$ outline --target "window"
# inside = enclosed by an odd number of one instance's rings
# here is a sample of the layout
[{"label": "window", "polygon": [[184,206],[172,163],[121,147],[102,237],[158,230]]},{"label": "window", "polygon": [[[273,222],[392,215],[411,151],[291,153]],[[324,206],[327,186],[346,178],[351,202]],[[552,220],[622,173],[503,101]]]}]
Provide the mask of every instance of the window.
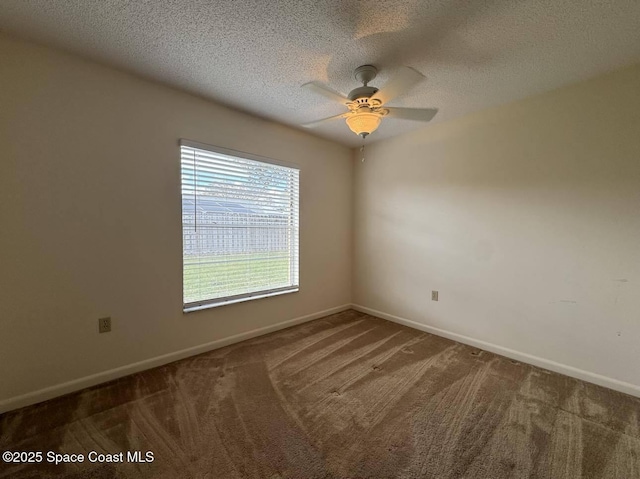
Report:
[{"label": "window", "polygon": [[299,291],[299,169],[283,166],[246,154],[202,145],[182,140],[181,147],[182,221],[183,239],[183,308],[187,311],[263,297]]}]

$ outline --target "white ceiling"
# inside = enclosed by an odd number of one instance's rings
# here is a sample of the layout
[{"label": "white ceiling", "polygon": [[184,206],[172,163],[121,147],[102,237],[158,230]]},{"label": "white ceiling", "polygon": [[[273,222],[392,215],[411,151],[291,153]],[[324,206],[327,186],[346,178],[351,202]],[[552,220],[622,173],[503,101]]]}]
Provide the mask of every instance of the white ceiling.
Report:
[{"label": "white ceiling", "polygon": [[[382,0],[372,1],[332,0],[0,0],[0,31],[58,47],[212,99],[235,108],[294,126],[345,111],[344,107],[300,89],[300,85],[317,79],[345,93],[357,86],[352,69],[362,64],[373,64],[381,70],[373,85],[380,87],[399,65],[411,66],[427,76],[427,80],[390,105],[409,107],[436,107],[441,109],[434,121],[445,121],[478,110],[572,83],[629,64],[640,62],[640,0],[473,0]],[[353,147],[361,143],[341,119],[313,132]],[[404,120],[386,119],[368,141],[377,141],[425,125]]]}]

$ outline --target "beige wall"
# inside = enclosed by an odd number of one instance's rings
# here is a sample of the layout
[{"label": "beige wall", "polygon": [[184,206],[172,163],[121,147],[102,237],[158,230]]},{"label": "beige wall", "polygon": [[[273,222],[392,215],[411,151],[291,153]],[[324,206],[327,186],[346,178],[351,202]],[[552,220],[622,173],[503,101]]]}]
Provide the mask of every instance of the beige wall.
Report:
[{"label": "beige wall", "polygon": [[[640,65],[583,83],[445,124],[438,124],[367,148],[365,164],[355,159],[354,302],[372,309],[563,365],[640,387]],[[431,290],[439,290],[440,302],[430,301]]]},{"label": "beige wall", "polygon": [[[351,153],[348,149],[295,130],[238,113],[196,97],[64,54],[0,36],[0,401],[104,371],[349,303],[351,284]],[[298,293],[186,314],[182,314],[179,137],[299,164],[301,173],[301,287]],[[108,315],[114,319],[111,334],[97,334],[97,318]]]}]

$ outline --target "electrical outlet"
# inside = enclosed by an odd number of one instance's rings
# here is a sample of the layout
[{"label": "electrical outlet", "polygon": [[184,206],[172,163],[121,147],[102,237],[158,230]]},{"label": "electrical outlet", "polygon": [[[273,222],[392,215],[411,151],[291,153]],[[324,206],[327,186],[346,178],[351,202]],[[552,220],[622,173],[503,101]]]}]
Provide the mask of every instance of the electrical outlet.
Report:
[{"label": "electrical outlet", "polygon": [[111,330],[111,318],[109,317],[104,317],[106,318],[101,318],[98,320],[99,326],[99,333],[103,333],[110,332]]},{"label": "electrical outlet", "polygon": [[438,301],[438,291],[432,291],[432,301]]}]

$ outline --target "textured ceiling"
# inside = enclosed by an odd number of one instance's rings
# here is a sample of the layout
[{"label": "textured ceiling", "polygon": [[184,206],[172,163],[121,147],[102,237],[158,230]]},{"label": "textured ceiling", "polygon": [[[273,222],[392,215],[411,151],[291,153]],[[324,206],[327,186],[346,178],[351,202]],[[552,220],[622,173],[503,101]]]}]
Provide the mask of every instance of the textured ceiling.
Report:
[{"label": "textured ceiling", "polygon": [[[241,110],[295,126],[299,124],[346,111],[344,107],[299,88],[304,83],[317,79],[344,93],[357,86],[352,70],[360,64],[375,64],[381,72],[372,85],[380,87],[399,65],[411,66],[427,76],[427,80],[390,105],[409,107],[436,107],[441,110],[434,121],[442,121],[578,81],[640,60],[640,0],[482,0],[411,0],[405,1],[285,0],[0,0],[0,31],[52,45],[209,98]],[[337,121],[312,132],[353,147],[362,141],[349,131],[344,121]],[[424,125],[404,120],[386,119],[368,141],[375,141]]]}]

